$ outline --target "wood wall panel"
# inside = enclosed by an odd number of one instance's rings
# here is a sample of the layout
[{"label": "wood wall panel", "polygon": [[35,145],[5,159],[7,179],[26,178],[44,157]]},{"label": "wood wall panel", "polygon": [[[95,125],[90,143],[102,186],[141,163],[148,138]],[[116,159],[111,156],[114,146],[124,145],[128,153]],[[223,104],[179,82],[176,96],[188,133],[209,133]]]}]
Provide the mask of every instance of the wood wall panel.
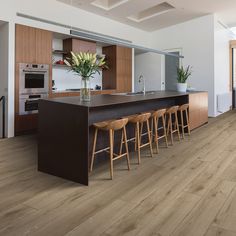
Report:
[{"label": "wood wall panel", "polygon": [[103,47],[103,54],[106,55],[106,60],[108,68],[103,70],[103,79],[102,81],[103,85],[103,89],[116,89],[116,84],[117,68],[117,64],[116,51],[117,51],[115,46],[110,46],[106,47]]},{"label": "wood wall panel", "polygon": [[190,129],[192,130],[203,125],[204,124],[208,122],[208,93],[206,92],[200,92],[198,93],[193,93],[189,95],[189,115]]},{"label": "wood wall panel", "polygon": [[96,42],[89,41],[77,39],[68,38],[70,39],[67,39],[63,40],[63,50],[69,53],[72,51],[76,53],[83,52],[97,53],[96,52]]},{"label": "wood wall panel", "polygon": [[108,89],[116,89],[117,92],[131,92],[132,90],[132,49],[124,47],[116,46],[111,46],[107,47],[103,47],[103,54],[105,54],[109,69],[103,71],[103,88]]},{"label": "wood wall panel", "polygon": [[96,44],[95,42],[87,41],[83,40],[73,39],[73,45],[72,43],[73,48],[72,46],[73,51],[78,52],[85,52],[96,53]]},{"label": "wood wall panel", "polygon": [[16,62],[19,63],[35,63],[36,61],[36,32],[35,28],[30,27],[22,25],[18,25],[17,23],[16,28],[16,34],[15,47],[16,51],[15,52]]},{"label": "wood wall panel", "polygon": [[16,115],[15,118],[15,134],[17,135],[30,133],[37,130],[38,125],[38,114],[32,114],[30,115]]},{"label": "wood wall panel", "polygon": [[52,32],[44,30],[38,29],[36,29],[36,63],[43,64],[52,64]]},{"label": "wood wall panel", "polygon": [[15,114],[18,115],[19,111],[19,63],[16,63],[15,66]]}]

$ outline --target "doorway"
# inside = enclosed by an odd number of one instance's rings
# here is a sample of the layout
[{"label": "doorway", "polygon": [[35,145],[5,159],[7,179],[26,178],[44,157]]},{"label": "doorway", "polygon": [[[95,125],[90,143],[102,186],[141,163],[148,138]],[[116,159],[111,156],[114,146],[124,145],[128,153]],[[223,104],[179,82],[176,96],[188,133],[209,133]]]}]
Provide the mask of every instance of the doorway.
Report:
[{"label": "doorway", "polygon": [[[166,55],[165,58],[165,90],[176,90],[177,78],[177,66],[178,68],[181,64],[182,63],[181,58],[177,57],[173,57],[173,56]],[[165,50],[167,51],[178,56],[181,56],[182,54],[182,50],[180,49],[175,49],[171,50]]]}]

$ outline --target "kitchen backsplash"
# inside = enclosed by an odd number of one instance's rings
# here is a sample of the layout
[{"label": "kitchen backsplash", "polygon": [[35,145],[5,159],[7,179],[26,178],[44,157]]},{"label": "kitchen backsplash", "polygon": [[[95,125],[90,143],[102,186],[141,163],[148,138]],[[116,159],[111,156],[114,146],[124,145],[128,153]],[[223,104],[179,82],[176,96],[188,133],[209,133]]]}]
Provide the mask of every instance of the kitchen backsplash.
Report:
[{"label": "kitchen backsplash", "polygon": [[[52,78],[55,82],[55,88],[59,91],[64,91],[67,89],[77,89],[81,87],[81,78],[73,72],[69,71],[68,68],[64,67],[54,66],[53,69],[52,74]],[[98,73],[93,76],[95,77],[91,79],[91,88],[94,89],[96,85],[101,86],[102,86],[102,70],[100,74],[100,76]],[[53,50],[63,50],[63,40],[61,39],[53,39]],[[54,61],[62,60],[62,55],[54,54],[53,57]],[[97,46],[97,52],[98,54],[102,54],[102,47]]]}]

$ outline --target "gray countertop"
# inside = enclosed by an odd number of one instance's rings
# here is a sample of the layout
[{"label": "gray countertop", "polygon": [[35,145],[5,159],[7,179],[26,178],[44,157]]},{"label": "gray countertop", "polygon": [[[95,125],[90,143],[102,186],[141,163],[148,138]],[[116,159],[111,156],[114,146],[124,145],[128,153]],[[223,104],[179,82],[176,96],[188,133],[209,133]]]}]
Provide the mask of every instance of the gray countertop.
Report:
[{"label": "gray countertop", "polygon": [[116,105],[130,103],[142,102],[148,100],[156,100],[175,97],[184,96],[194,93],[199,93],[200,91],[189,92],[183,93],[175,91],[155,91],[155,92],[148,94],[134,95],[130,96],[119,94],[121,95],[114,95],[110,94],[106,95],[97,95],[91,96],[91,101],[89,102],[82,102],[80,101],[80,97],[66,97],[58,98],[42,99],[44,100],[59,103],[81,106],[89,108],[103,107],[106,106]]}]

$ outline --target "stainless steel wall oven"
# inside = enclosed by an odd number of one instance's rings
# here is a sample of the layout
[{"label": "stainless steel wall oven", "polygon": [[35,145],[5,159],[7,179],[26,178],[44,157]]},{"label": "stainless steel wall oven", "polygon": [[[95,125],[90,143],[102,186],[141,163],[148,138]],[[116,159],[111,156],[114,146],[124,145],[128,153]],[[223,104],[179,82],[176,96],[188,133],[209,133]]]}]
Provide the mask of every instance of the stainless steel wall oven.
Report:
[{"label": "stainless steel wall oven", "polygon": [[20,72],[19,79],[19,114],[22,115],[36,113],[38,112],[38,105],[39,99],[48,97],[49,85],[49,65],[43,64],[32,64],[20,63],[19,74]]}]

